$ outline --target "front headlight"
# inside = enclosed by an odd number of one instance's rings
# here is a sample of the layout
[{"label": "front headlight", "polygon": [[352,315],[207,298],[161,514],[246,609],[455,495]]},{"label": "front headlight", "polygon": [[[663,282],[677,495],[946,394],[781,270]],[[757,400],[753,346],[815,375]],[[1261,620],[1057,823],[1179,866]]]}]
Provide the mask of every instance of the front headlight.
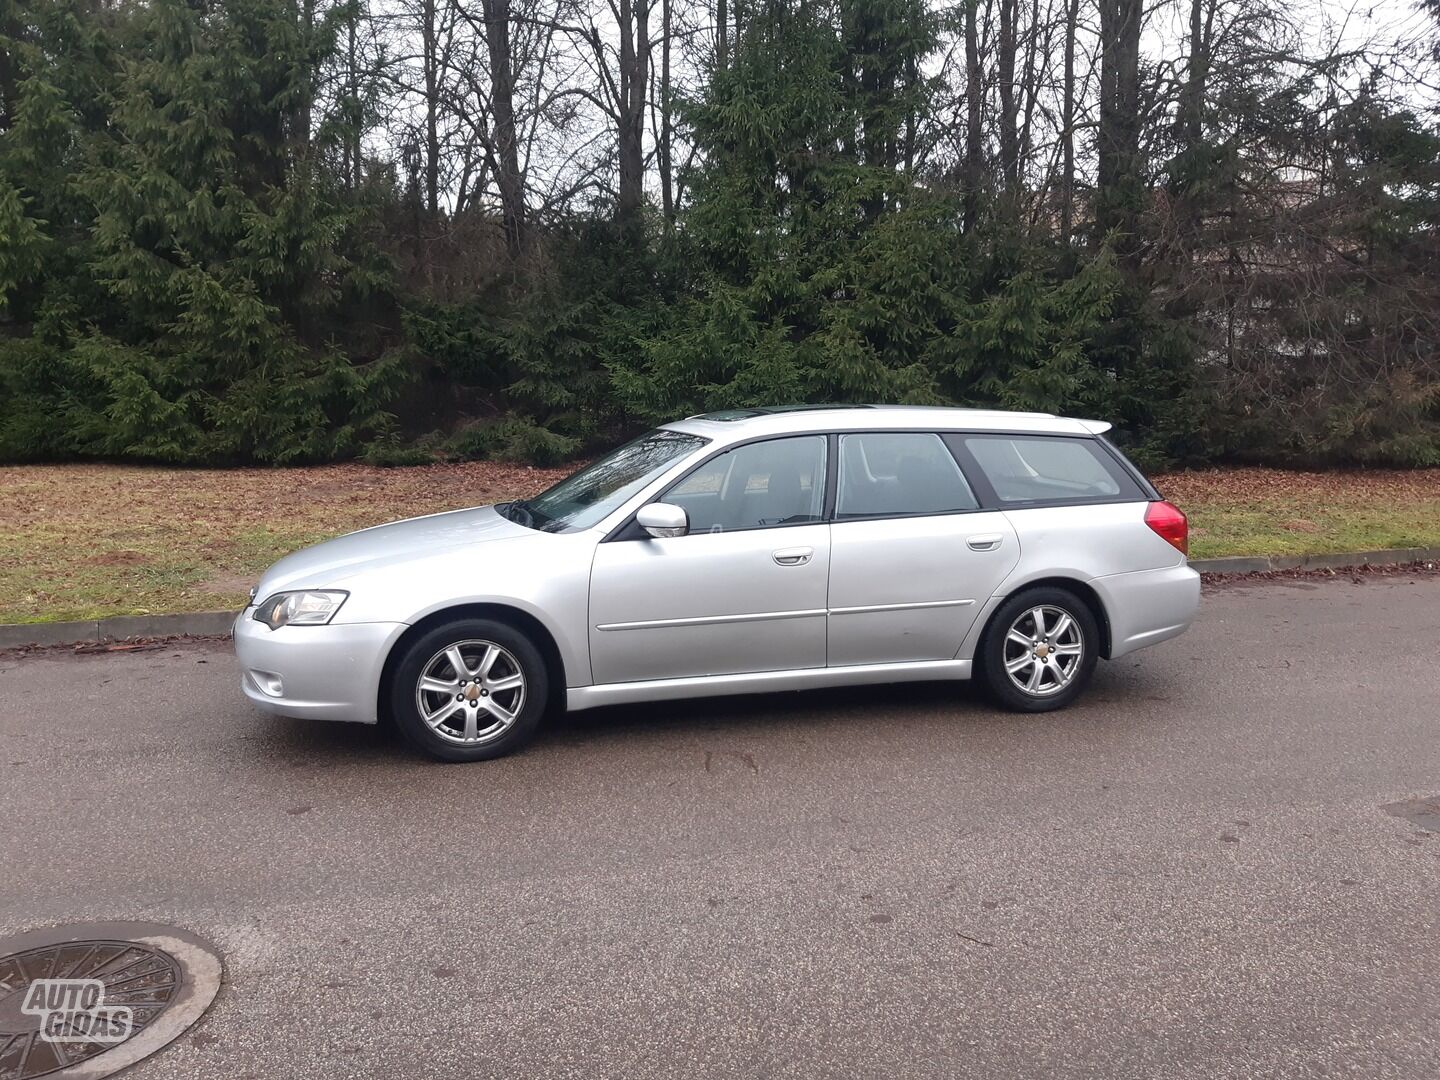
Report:
[{"label": "front headlight", "polygon": [[332,590],[308,590],[276,593],[257,606],[253,617],[275,630],[288,625],[323,625],[328,624],[348,596],[348,592]]}]

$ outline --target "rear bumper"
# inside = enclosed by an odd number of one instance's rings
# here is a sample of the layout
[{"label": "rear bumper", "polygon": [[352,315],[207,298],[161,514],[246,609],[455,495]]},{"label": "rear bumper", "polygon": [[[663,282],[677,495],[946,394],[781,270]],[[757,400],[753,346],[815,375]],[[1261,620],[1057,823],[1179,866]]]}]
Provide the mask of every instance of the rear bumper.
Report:
[{"label": "rear bumper", "polygon": [[1094,578],[1089,582],[1100,596],[1109,620],[1112,659],[1177,636],[1190,627],[1198,608],[1200,593],[1200,575],[1185,563],[1176,566]]},{"label": "rear bumper", "polygon": [[402,623],[331,624],[326,626],[284,627],[274,631],[253,618],[253,609],[248,609],[239,615],[233,627],[234,648],[241,665],[242,690],[247,698],[260,710],[277,715],[375,724],[381,671],[390,648],[407,627]]}]

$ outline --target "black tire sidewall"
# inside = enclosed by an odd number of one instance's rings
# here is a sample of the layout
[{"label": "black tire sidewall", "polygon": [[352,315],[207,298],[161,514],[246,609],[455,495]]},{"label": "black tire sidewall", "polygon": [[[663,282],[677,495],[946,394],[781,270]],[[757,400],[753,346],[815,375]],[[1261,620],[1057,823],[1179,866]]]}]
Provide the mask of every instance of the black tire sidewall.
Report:
[{"label": "black tire sidewall", "polygon": [[[390,689],[390,704],[396,727],[410,744],[434,758],[449,762],[466,762],[492,759],[513,752],[532,738],[546,710],[549,696],[548,672],[543,656],[527,635],[507,623],[483,618],[461,618],[436,626],[409,643],[395,668]],[[517,720],[500,738],[480,746],[468,747],[447,742],[431,731],[421,718],[414,699],[415,687],[423,667],[434,655],[450,645],[465,640],[489,640],[507,649],[522,667],[526,680],[525,703]]]},{"label": "black tire sidewall", "polygon": [[[1025,590],[1010,597],[994,612],[982,641],[979,660],[982,678],[991,697],[1005,709],[1023,712],[1045,712],[1065,707],[1082,693],[1090,680],[1098,659],[1100,644],[1099,626],[1091,609],[1077,594],[1063,588],[1046,586]],[[1013,685],[1004,668],[1004,638],[1012,622],[1025,610],[1042,604],[1063,609],[1077,622],[1083,636],[1084,651],[1080,670],[1068,685],[1057,694],[1042,696],[1031,695]]]}]

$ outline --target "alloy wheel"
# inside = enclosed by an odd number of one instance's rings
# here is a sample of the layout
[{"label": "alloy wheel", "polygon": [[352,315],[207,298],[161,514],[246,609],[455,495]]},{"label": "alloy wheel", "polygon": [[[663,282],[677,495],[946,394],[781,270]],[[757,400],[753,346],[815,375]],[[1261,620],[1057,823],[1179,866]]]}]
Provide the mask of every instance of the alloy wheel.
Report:
[{"label": "alloy wheel", "polygon": [[1003,663],[1007,675],[1016,688],[1031,696],[1049,696],[1057,693],[1069,685],[1081,668],[1085,647],[1084,635],[1078,622],[1064,609],[1051,605],[1038,605],[1020,613],[1007,631],[1003,651]]},{"label": "alloy wheel", "polygon": [[494,641],[466,640],[448,646],[436,653],[424,666],[417,682],[415,696],[420,718],[433,733],[450,743],[472,746],[492,741],[511,728],[524,707],[526,696],[526,679],[524,671],[512,653]]}]

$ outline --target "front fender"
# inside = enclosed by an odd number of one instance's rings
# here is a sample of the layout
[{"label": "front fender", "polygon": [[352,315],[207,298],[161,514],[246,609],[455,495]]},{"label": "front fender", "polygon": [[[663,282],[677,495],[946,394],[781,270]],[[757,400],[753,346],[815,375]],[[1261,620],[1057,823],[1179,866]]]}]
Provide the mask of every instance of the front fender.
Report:
[{"label": "front fender", "polygon": [[446,610],[471,605],[497,605],[522,611],[543,626],[557,645],[569,685],[590,684],[587,626],[589,579],[594,547],[599,538],[593,533],[536,535],[489,543],[462,550],[442,552],[336,582],[351,594],[336,616],[335,623],[398,622],[412,625]]}]

